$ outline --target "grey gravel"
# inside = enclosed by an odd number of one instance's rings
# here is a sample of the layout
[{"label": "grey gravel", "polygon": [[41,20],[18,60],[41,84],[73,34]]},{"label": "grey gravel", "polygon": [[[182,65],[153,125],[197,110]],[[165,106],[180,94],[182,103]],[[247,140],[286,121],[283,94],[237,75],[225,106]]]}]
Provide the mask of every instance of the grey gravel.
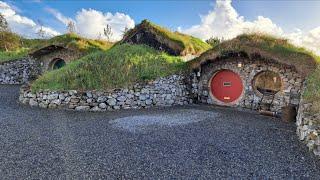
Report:
[{"label": "grey gravel", "polygon": [[[220,178],[227,179],[320,179],[320,163],[298,139],[295,133],[295,125],[281,122],[279,120],[249,112],[232,109],[207,106],[189,106],[140,110],[125,110],[109,112],[89,112],[42,109],[17,104],[19,86],[7,86],[1,85],[0,93],[0,179],[216,179]],[[133,133],[128,129],[115,127],[114,122],[127,122],[129,117],[133,117],[133,124],[143,117],[151,117],[156,123],[145,131]],[[193,120],[186,123],[177,120],[177,113],[183,119],[190,119],[194,112],[199,120]],[[175,125],[169,126],[159,124],[159,117],[168,117],[169,125],[173,121]],[[205,114],[213,112],[212,116],[201,114]]]},{"label": "grey gravel", "polygon": [[127,130],[131,132],[142,132],[150,130],[158,130],[157,128],[171,127],[174,126],[185,125],[190,123],[194,123],[206,120],[207,119],[215,119],[219,117],[219,113],[217,113],[210,111],[198,110],[182,109],[170,114],[165,114],[146,115],[134,116],[130,116],[109,121],[112,125],[114,127],[121,129]]}]

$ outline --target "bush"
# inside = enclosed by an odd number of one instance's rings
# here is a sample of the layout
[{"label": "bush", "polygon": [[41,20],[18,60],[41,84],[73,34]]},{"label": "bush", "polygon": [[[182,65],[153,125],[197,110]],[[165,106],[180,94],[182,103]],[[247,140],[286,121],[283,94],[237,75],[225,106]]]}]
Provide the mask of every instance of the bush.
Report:
[{"label": "bush", "polygon": [[7,31],[0,31],[0,51],[13,51],[18,49],[21,48],[21,40],[20,36],[14,33]]}]

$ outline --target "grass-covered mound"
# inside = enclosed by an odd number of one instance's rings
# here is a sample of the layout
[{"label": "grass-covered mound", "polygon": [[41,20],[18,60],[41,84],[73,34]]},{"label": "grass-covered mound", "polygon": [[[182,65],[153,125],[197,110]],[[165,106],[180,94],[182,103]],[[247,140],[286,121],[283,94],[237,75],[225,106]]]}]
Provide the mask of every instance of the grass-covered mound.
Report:
[{"label": "grass-covered mound", "polygon": [[145,32],[151,33],[152,34],[154,39],[162,44],[164,44],[175,51],[176,52],[183,56],[189,54],[195,55],[199,55],[204,52],[211,48],[211,46],[205,42],[197,38],[177,32],[173,32],[163,27],[157,25],[147,20],[143,20],[142,22],[133,29],[129,30],[124,36],[123,40],[119,43],[123,42],[127,42],[127,41],[138,33]]},{"label": "grass-covered mound", "polygon": [[54,37],[50,39],[26,39],[14,33],[10,32],[2,31],[0,34],[0,63],[2,62],[9,61],[24,57],[33,52],[50,45],[54,45],[61,46],[75,50],[85,54],[90,53],[95,51],[106,50],[112,47],[114,44],[106,41],[98,40],[94,40],[81,37],[75,34],[66,34]]},{"label": "grass-covered mound", "polygon": [[297,47],[291,44],[285,39],[279,39],[268,35],[258,34],[245,34],[237,37],[231,40],[223,42],[212,49],[204,53],[199,57],[190,62],[191,66],[195,68],[199,67],[202,63],[206,63],[206,61],[214,61],[218,57],[223,57],[229,54],[241,52],[245,53],[251,59],[254,61],[258,56],[267,60],[272,60],[282,64],[295,67],[298,72],[304,76],[306,76],[311,72],[315,70],[320,59],[312,53],[308,51],[303,48]]},{"label": "grass-covered mound", "polygon": [[44,90],[48,89],[51,90],[84,90],[121,88],[130,86],[138,82],[146,82],[146,81],[176,73],[182,72],[185,68],[185,63],[180,58],[176,57],[170,56],[162,52],[159,52],[145,45],[132,45],[124,44],[115,46],[107,51],[93,53],[86,56],[77,61],[75,61],[60,69],[46,73],[33,83],[31,87],[33,91]]},{"label": "grass-covered mound", "polygon": [[106,50],[112,47],[113,43],[101,40],[98,40],[88,39],[72,33],[67,33],[69,34],[59,35],[47,40],[42,40],[42,42],[40,43],[35,43],[32,46],[32,42],[30,42],[32,49],[35,50],[51,45],[55,45],[64,47],[84,52],[90,52],[98,50]]}]

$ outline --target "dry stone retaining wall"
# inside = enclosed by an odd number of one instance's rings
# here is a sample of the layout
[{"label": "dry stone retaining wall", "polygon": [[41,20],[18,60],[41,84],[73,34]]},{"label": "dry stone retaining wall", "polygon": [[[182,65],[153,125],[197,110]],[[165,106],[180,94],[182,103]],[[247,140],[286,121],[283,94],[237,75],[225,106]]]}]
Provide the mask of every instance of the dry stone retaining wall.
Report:
[{"label": "dry stone retaining wall", "polygon": [[25,87],[21,88],[20,96],[19,98],[20,102],[34,106],[38,106],[44,108],[62,108],[80,110],[101,111],[119,109],[131,109],[148,108],[154,106],[163,106],[182,105],[192,103],[189,94],[188,88],[185,77],[181,75],[174,75],[164,78],[160,78],[145,85],[137,84],[131,88],[125,89],[118,89],[104,92],[92,91],[81,92],[72,90],[70,91],[43,91],[35,93],[31,92],[29,87]]},{"label": "dry stone retaining wall", "polygon": [[302,98],[300,102],[300,104],[298,112],[296,124],[297,126],[297,133],[299,137],[300,140],[305,142],[307,145],[310,151],[312,151],[315,155],[320,157],[320,112],[316,113],[311,111],[312,103],[307,102]]},{"label": "dry stone retaining wall", "polygon": [[21,59],[13,61],[5,62],[0,64],[0,84],[21,84],[29,82],[29,81],[34,79],[38,76],[40,72],[39,65],[32,59],[28,57],[26,57]]}]

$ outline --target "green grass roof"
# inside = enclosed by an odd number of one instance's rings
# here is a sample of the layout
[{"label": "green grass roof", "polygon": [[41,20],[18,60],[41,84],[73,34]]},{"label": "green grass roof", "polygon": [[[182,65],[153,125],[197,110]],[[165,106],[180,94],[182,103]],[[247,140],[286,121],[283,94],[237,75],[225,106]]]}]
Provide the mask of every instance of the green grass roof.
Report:
[{"label": "green grass roof", "polygon": [[[106,50],[113,46],[113,43],[105,41],[100,40],[96,40],[85,38],[82,37],[76,34],[72,34],[68,33],[69,34],[59,35],[47,40],[37,40],[41,42],[40,43],[35,40],[29,40],[32,48],[34,52],[35,51],[50,45],[54,45],[61,46],[75,50],[77,50],[83,52],[91,52],[97,50]],[[31,42],[34,41],[34,43]]]},{"label": "green grass roof", "polygon": [[155,34],[157,38],[158,41],[163,41],[161,42],[165,44],[171,48],[178,50],[180,53],[180,55],[185,55],[189,54],[198,55],[207,50],[211,48],[211,46],[205,42],[197,38],[177,32],[173,32],[165,28],[155,24],[147,20],[143,20],[141,23],[127,33],[126,34],[123,39],[124,40],[134,35],[138,32],[142,30],[143,31],[149,31]]},{"label": "green grass roof", "polygon": [[106,89],[121,88],[131,86],[138,82],[145,82],[156,78],[165,76],[176,73],[182,72],[185,68],[185,63],[180,58],[168,55],[162,52],[159,52],[145,45],[132,45],[124,44],[115,46],[107,51],[92,53],[84,57],[77,61],[72,62],[61,69],[51,71],[43,75],[32,84],[32,90],[34,91],[50,89],[51,90],[81,90]]},{"label": "green grass roof", "polygon": [[245,34],[237,37],[231,40],[223,42],[212,49],[204,53],[199,57],[190,62],[191,66],[195,68],[199,67],[202,63],[209,61],[214,61],[217,57],[226,56],[231,52],[243,52],[248,55],[250,59],[254,61],[257,56],[260,56],[261,58],[275,61],[275,62],[295,67],[298,72],[304,76],[306,76],[311,72],[315,70],[317,66],[317,63],[320,59],[312,53],[302,48],[297,47],[291,44],[285,39],[279,39],[268,35],[258,34]]},{"label": "green grass roof", "polygon": [[63,47],[78,51],[85,54],[98,50],[106,50],[112,47],[114,44],[106,41],[98,40],[94,40],[81,37],[75,34],[66,34],[54,37],[50,39],[26,39],[17,35],[17,34],[9,32],[5,32],[6,34],[5,38],[3,38],[1,43],[5,43],[4,40],[9,42],[6,44],[14,45],[14,47],[9,49],[9,52],[2,48],[0,48],[0,63],[13,60],[24,57],[42,48],[52,45],[63,46]]}]

